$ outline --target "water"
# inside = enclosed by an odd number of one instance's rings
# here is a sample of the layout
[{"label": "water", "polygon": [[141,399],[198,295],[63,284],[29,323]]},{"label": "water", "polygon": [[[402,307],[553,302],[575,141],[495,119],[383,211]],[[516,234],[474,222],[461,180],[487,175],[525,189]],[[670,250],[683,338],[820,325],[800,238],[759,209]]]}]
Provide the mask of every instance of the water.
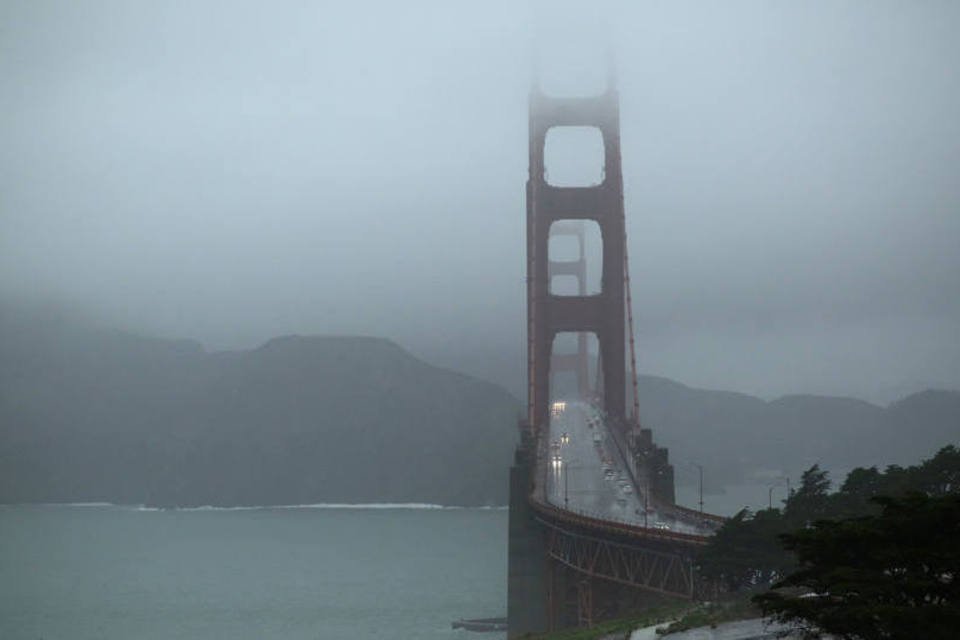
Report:
[{"label": "water", "polygon": [[493,640],[502,634],[476,635],[449,627],[454,618],[502,616],[506,608],[506,570],[507,514],[506,510],[397,508],[367,509],[321,508],[230,510],[145,511],[132,507],[90,506],[0,506],[0,639],[17,640],[283,639],[363,639],[372,638]]}]

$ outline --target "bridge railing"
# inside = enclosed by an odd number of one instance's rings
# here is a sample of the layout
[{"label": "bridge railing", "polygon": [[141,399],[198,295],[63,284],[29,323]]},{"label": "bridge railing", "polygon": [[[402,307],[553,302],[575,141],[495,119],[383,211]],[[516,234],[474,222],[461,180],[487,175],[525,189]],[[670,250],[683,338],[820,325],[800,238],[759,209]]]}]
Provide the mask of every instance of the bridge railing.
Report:
[{"label": "bridge railing", "polygon": [[[638,523],[607,512],[603,513],[582,509],[556,506],[550,503],[548,485],[550,452],[549,439],[542,432],[536,439],[535,456],[530,501],[534,507],[555,517],[589,527],[616,531],[621,534],[686,542],[705,545],[712,533],[704,535],[684,533],[663,528],[643,526]],[[610,434],[616,448],[637,491],[648,491],[648,487],[639,482],[639,470],[626,442],[625,437],[615,425],[608,424],[604,418],[604,428]],[[713,525],[726,519],[705,513],[701,519],[698,512],[671,504],[670,508],[693,520],[698,520],[703,524]],[[658,505],[652,496],[647,495],[650,504],[661,510],[664,505]]]},{"label": "bridge railing", "polygon": [[633,537],[654,538],[661,539],[665,541],[682,542],[699,545],[705,545],[712,536],[706,535],[690,534],[653,527],[645,527],[637,523],[605,513],[594,512],[587,510],[572,508],[562,508],[531,496],[531,505],[541,514],[555,519],[592,529],[610,531]]},{"label": "bridge railing", "polygon": [[675,504],[663,505],[649,492],[649,482],[646,474],[641,472],[636,463],[636,458],[632,453],[623,431],[618,424],[611,424],[604,422],[618,451],[634,484],[634,488],[638,491],[643,491],[648,501],[658,509],[666,508],[687,519],[713,525],[721,524],[727,520],[725,517],[695,510]]},{"label": "bridge railing", "polygon": [[[617,423],[611,424],[605,419],[603,422],[607,432],[609,433],[614,444],[617,449],[636,490],[644,492],[644,496],[648,501],[652,502],[652,496],[649,496],[649,484],[646,480],[646,475],[642,474],[636,463],[636,459],[633,455],[622,431],[621,425]],[[643,477],[644,482],[640,483]]]},{"label": "bridge railing", "polygon": [[575,507],[567,505],[563,506],[554,503],[548,496],[544,497],[543,503],[551,508],[570,513],[597,521],[609,521],[658,535],[671,534],[687,535],[707,539],[713,535],[715,525],[727,521],[724,517],[705,513],[703,519],[699,518],[699,512],[683,507],[677,507],[677,509],[683,511],[683,515],[702,524],[705,528],[710,526],[710,533],[694,534],[680,532],[668,527],[664,527],[641,525],[636,519],[616,516],[608,511],[597,511]]}]

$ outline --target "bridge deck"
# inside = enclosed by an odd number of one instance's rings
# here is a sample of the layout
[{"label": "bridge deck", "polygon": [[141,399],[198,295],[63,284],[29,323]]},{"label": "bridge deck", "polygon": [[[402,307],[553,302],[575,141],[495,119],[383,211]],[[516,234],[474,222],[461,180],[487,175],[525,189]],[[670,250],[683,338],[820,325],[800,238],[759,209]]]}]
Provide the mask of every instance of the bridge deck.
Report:
[{"label": "bridge deck", "polygon": [[587,525],[611,527],[623,533],[702,544],[716,531],[722,519],[680,507],[657,503],[642,484],[642,472],[637,481],[597,409],[588,403],[576,401],[555,404],[548,432],[538,448],[534,493],[532,499],[534,506],[551,517]]}]

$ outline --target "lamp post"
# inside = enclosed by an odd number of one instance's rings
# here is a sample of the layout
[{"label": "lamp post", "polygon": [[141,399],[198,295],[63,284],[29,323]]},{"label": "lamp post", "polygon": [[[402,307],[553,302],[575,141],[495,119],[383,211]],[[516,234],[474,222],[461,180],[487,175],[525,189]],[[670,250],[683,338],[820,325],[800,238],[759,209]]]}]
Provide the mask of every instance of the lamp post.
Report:
[{"label": "lamp post", "polygon": [[571,470],[581,468],[578,464],[573,464],[580,461],[577,459],[573,459],[562,462],[559,467],[559,470],[563,477],[563,490],[564,508],[569,509],[569,473]]},{"label": "lamp post", "polygon": [[644,488],[644,528],[648,528],[649,501],[649,484],[647,483]]},{"label": "lamp post", "polygon": [[698,502],[700,515],[702,516],[704,511],[703,488],[703,482],[704,470],[703,465],[696,463],[689,459],[682,459],[682,462],[686,465],[697,468],[698,472]]},{"label": "lamp post", "polygon": [[703,514],[703,466],[696,463],[692,463],[698,468],[699,474],[699,510],[701,517]]}]

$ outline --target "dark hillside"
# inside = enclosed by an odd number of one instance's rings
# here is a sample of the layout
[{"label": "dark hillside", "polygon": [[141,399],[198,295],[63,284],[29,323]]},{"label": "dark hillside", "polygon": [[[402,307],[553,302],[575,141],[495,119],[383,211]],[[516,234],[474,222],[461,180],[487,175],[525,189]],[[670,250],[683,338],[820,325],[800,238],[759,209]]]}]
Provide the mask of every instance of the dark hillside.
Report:
[{"label": "dark hillside", "polygon": [[825,469],[846,470],[859,466],[906,464],[933,453],[946,444],[960,442],[960,392],[930,391],[912,395],[886,408],[851,398],[800,395],[783,397],[769,402],[745,394],[695,389],[659,377],[643,376],[640,380],[640,412],[645,426],[652,427],[657,442],[669,448],[674,465],[682,471],[677,475],[692,479],[691,463],[703,464],[707,484],[714,486],[740,482],[754,474],[788,474],[795,478],[805,469],[818,462]]},{"label": "dark hillside", "polygon": [[892,404],[885,412],[876,446],[881,450],[895,448],[906,458],[919,458],[930,456],[928,443],[930,439],[944,443],[957,443],[960,439],[960,391],[938,390],[929,390],[910,395]]},{"label": "dark hillside", "polygon": [[517,401],[495,385],[427,365],[387,340],[358,337],[281,337],[251,351],[208,354],[192,343],[150,339],[63,322],[31,323],[5,312],[0,323],[0,502],[100,501],[170,505],[290,504],[324,502],[417,501],[456,504],[503,504],[516,430]]},{"label": "dark hillside", "polygon": [[[504,504],[520,403],[499,386],[424,363],[388,340],[363,337],[283,337],[248,351],[207,353],[197,343],[146,338],[99,328],[60,315],[0,306],[0,502],[98,501],[187,505],[278,504],[325,502],[411,501],[456,504]],[[856,399],[815,396],[787,396],[770,402],[740,393],[694,389],[664,378],[643,375],[640,381],[640,416],[659,444],[668,447],[679,478],[690,482],[693,463],[704,465],[708,489],[758,476],[798,475],[813,463],[839,472],[860,466],[908,464],[960,439],[960,391],[929,391],[911,395],[885,409]]]}]

